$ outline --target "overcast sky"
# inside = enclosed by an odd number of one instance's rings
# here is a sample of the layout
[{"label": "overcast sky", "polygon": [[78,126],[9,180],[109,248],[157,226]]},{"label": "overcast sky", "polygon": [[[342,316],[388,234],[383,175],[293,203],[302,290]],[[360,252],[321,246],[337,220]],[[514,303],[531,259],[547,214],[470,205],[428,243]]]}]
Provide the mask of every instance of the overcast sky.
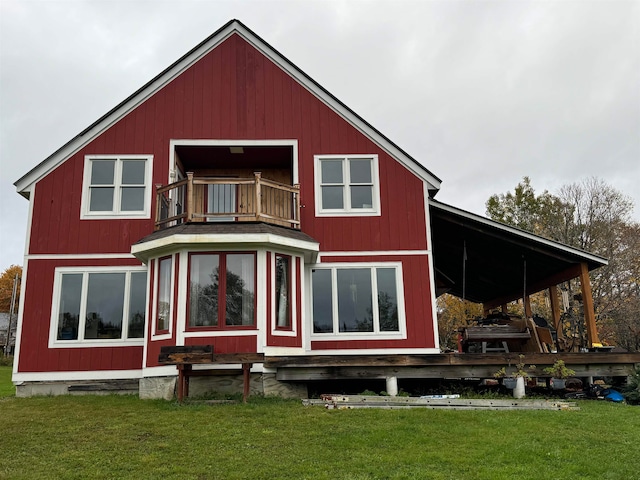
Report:
[{"label": "overcast sky", "polygon": [[300,1],[60,1],[0,0],[0,270],[23,261],[28,202],[17,194],[12,183],[228,21],[237,18],[444,181],[436,199],[482,215],[489,195],[512,190],[525,174],[530,177],[536,191],[556,191],[562,185],[596,175],[635,201],[634,220],[640,220],[640,1],[632,1]]}]

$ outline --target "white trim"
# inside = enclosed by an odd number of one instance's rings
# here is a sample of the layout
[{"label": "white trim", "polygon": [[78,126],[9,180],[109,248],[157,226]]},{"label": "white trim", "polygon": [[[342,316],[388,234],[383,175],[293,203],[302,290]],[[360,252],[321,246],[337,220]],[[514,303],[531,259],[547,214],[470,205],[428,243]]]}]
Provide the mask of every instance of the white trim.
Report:
[{"label": "white trim", "polygon": [[[274,251],[271,260],[271,288],[269,294],[272,300],[271,309],[271,320],[267,327],[273,336],[288,337],[297,337],[297,297],[296,292],[297,284],[296,280],[297,274],[296,266],[297,262],[296,260],[297,256]],[[277,320],[276,303],[275,299],[277,295],[276,289],[276,274],[275,270],[276,264],[276,255],[290,257],[290,298],[291,318],[290,316],[291,325],[291,329],[278,329],[276,326]]]},{"label": "white trim", "polygon": [[14,373],[12,380],[15,386],[24,382],[66,381],[93,380],[103,380],[138,379],[142,378],[142,369],[136,369],[134,370],[100,370],[78,371],[60,371],[38,372],[24,372]]},{"label": "white trim", "polygon": [[[432,321],[434,340],[434,347],[440,351],[438,322],[437,311],[436,285],[435,282],[435,271],[433,255],[428,255],[429,277],[429,281],[432,312]],[[431,230],[431,226],[429,208],[429,203],[428,184],[423,181],[423,193],[425,213],[425,219],[427,238],[427,247],[430,251],[433,239]]]},{"label": "white trim", "polygon": [[[404,295],[404,280],[402,262],[338,262],[310,265],[309,271],[316,269],[325,269],[331,271],[331,275],[333,319],[333,333],[314,333],[313,328],[313,313],[311,308],[309,335],[310,341],[335,341],[370,340],[407,340],[406,317]],[[376,268],[391,268],[395,270],[397,304],[398,312],[398,332],[383,332],[379,330],[379,321],[373,323],[374,332],[339,332],[337,285],[337,269],[369,269],[372,283],[372,309],[374,313],[374,319],[377,318],[377,296],[373,293],[377,291],[377,276],[373,273]],[[310,296],[311,307],[313,300],[313,287],[311,287]]]},{"label": "white trim", "polygon": [[176,337],[175,346],[184,346],[187,320],[187,313],[188,307],[187,305],[189,293],[189,280],[188,275],[190,266],[189,263],[189,252],[185,250],[175,253],[179,258],[180,266],[184,265],[184,268],[181,267],[178,274],[178,293],[177,306],[184,306],[184,308],[177,308],[177,314]]},{"label": "white trim", "polygon": [[308,355],[308,352],[302,347],[291,347],[273,346],[265,347],[264,352],[265,358],[271,356],[301,356]]},{"label": "white trim", "polygon": [[325,257],[350,257],[373,256],[377,257],[384,256],[419,256],[431,254],[431,250],[396,250],[392,251],[322,251],[318,253],[318,261]]},{"label": "white trim", "polygon": [[106,253],[102,254],[39,254],[25,255],[30,260],[63,260],[67,259],[72,260],[90,260],[113,259],[120,259],[127,260],[136,259],[136,257],[129,253]]},{"label": "white trim", "polygon": [[262,352],[267,342],[267,313],[266,302],[268,293],[267,290],[267,281],[266,277],[267,265],[267,255],[265,250],[258,250],[256,253],[256,287],[255,326],[257,330],[256,335],[256,348],[258,353]]},{"label": "white trim", "polygon": [[152,256],[159,256],[162,251],[174,251],[180,247],[190,247],[200,244],[207,245],[209,249],[244,248],[263,246],[271,248],[275,246],[290,248],[297,251],[314,252],[319,252],[319,244],[317,243],[293,239],[270,233],[257,233],[253,234],[175,234],[155,240],[132,245],[131,250],[132,254],[144,263]]},{"label": "white trim", "polygon": [[[12,381],[18,371],[18,366],[20,363],[21,341],[25,301],[27,287],[28,259],[25,255],[24,265],[22,270],[18,314],[16,329],[15,347],[14,354],[14,359],[12,371]],[[30,200],[33,201],[33,195]]]},{"label": "white trim", "polygon": [[[333,154],[321,155],[314,155],[314,183],[315,217],[350,217],[381,216],[380,187],[380,181],[377,154],[353,154],[337,155]],[[364,208],[360,209],[351,207],[350,192],[351,187],[349,162],[354,159],[364,159],[371,160],[372,192],[372,199],[373,205],[369,208]],[[322,207],[322,193],[321,162],[324,160],[341,160],[343,173],[343,208],[339,209],[326,209]]]},{"label": "white trim", "polygon": [[[55,268],[51,306],[48,346],[49,349],[66,348],[124,347],[144,346],[145,338],[127,338],[128,328],[128,318],[127,312],[130,292],[131,272],[143,272],[147,274],[147,279],[145,283],[148,283],[148,271],[146,266],[127,266],[116,265],[112,266],[61,266]],[[86,316],[86,309],[88,285],[88,277],[90,273],[125,273],[123,307],[123,321],[120,339],[83,339],[84,335]],[[77,339],[67,340],[61,340],[57,338],[62,278],[64,274],[79,274],[83,276],[82,280],[80,308],[80,315],[78,325]],[[145,330],[147,325],[147,321],[145,317]]]},{"label": "white trim", "polygon": [[292,147],[292,174],[293,184],[299,183],[298,174],[298,139],[279,139],[257,140],[235,139],[170,139],[169,144],[169,183],[177,180],[171,179],[171,173],[176,171],[175,160],[175,150],[176,146],[209,146],[213,147],[218,146],[226,147],[237,146],[245,147],[262,146],[277,146]]},{"label": "white trim", "polygon": [[142,378],[152,377],[173,376],[178,376],[178,371],[175,365],[161,365],[159,366],[144,366],[142,369]]},{"label": "white trim", "polygon": [[[152,188],[153,168],[153,155],[148,154],[142,155],[125,154],[105,155],[104,154],[96,155],[85,155],[82,189],[80,220],[119,219],[148,219],[151,215],[151,199],[154,193]],[[113,204],[115,208],[111,211],[102,211],[93,213],[89,210],[90,200],[91,164],[95,160],[115,160],[114,179],[113,187],[114,191]],[[143,210],[139,211],[125,212],[120,211],[120,203],[123,186],[122,181],[122,163],[126,160],[145,160],[145,170],[144,187],[145,189]]]},{"label": "white trim", "polygon": [[418,163],[372,127],[314,82],[301,71],[240,23],[234,20],[214,35],[208,38],[187,55],[183,57],[136,93],[115,108],[112,112],[100,119],[86,131],[77,136],[34,168],[15,183],[18,193],[28,193],[33,184],[56,168],[61,163],[76,153],[181,74],[234,33],[236,33],[256,48],[317,98],[327,105],[351,125],[407,168],[418,177],[429,183],[437,191],[440,187],[441,181],[431,173],[421,168]]},{"label": "white trim", "polygon": [[[243,336],[254,336],[259,337],[261,332],[258,328],[253,328],[251,329],[225,330],[218,329],[212,330],[188,330],[183,333],[184,338],[220,337]],[[202,327],[192,327],[195,328],[204,328]]]},{"label": "white trim", "polygon": [[360,349],[351,349],[319,350],[312,350],[313,355],[376,355],[413,354],[417,355],[422,354],[438,354],[440,353],[439,349],[433,348],[400,348],[378,349],[373,349],[364,348]]},{"label": "white trim", "polygon": [[516,228],[460,209],[459,208],[448,205],[429,199],[430,206],[468,219],[512,234],[565,252],[580,257],[584,260],[589,260],[604,265],[608,265],[608,261],[604,258],[574,248]]}]

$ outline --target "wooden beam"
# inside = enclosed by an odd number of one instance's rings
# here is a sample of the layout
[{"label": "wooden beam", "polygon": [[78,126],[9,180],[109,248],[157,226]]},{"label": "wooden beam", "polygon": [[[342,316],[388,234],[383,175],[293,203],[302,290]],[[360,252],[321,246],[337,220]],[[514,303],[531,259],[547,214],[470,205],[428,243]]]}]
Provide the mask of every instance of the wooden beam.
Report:
[{"label": "wooden beam", "polygon": [[552,319],[553,325],[557,333],[558,338],[563,338],[562,329],[560,323],[561,320],[560,305],[557,285],[549,287],[548,292],[550,300]]},{"label": "wooden beam", "polygon": [[532,315],[533,317],[531,305],[530,298],[529,294],[524,297],[524,306],[525,318],[532,318]]},{"label": "wooden beam", "polygon": [[595,343],[600,343],[595,320],[595,313],[591,287],[588,266],[585,262],[581,263],[580,277],[580,281],[583,300],[583,305],[587,334],[588,343],[590,347]]},{"label": "wooden beam", "polygon": [[[551,286],[557,285],[563,282],[580,276],[581,268],[581,264],[574,264],[566,269],[541,281],[528,285],[527,292],[530,294],[536,293]],[[518,299],[522,298],[522,291],[518,292],[491,300],[484,303],[485,307],[491,309]]]}]

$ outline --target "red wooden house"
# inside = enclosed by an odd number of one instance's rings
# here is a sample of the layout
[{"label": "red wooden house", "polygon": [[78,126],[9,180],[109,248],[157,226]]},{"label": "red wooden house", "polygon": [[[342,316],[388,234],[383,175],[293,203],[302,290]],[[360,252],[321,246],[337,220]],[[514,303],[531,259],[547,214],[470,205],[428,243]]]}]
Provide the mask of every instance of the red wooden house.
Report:
[{"label": "red wooden house", "polygon": [[[231,21],[16,182],[17,189],[30,203],[17,352],[13,377],[19,394],[64,393],[73,385],[112,381],[139,386],[143,396],[167,396],[177,369],[157,362],[161,346],[212,344],[216,353],[261,353],[264,357],[381,354],[439,354],[435,307],[436,290],[430,226],[430,200],[440,188],[440,180],[238,21]],[[255,364],[253,371],[262,374],[264,393],[278,390],[277,369]]]}]

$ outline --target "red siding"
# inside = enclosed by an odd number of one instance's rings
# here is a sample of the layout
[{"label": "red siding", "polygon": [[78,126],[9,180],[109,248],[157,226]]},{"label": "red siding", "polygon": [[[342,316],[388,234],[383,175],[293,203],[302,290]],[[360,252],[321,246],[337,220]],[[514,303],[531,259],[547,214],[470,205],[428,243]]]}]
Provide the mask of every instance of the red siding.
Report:
[{"label": "red siding", "polygon": [[23,320],[21,334],[20,356],[18,366],[18,372],[71,371],[141,369],[143,346],[64,348],[48,349],[54,275],[56,266],[130,266],[141,265],[137,260],[30,260],[28,264]]},{"label": "red siding", "polygon": [[[422,181],[237,35],[232,35],[215,49],[113,125],[36,184],[29,254],[76,254],[129,253],[132,244],[153,231],[153,218],[130,220],[80,220],[84,157],[93,154],[153,154],[154,160],[152,184],[166,184],[168,180],[169,139],[297,139],[299,176],[302,203],[301,224],[304,231],[319,241],[323,251],[425,250],[427,243]],[[124,262],[115,260],[93,261],[31,260],[28,275],[19,371],[74,370],[139,368],[142,362],[142,347],[76,349],[47,349],[54,266],[59,265],[116,265]],[[381,217],[316,218],[314,210],[314,154],[354,154],[378,154],[380,179]],[[397,257],[403,262],[408,340],[391,342],[381,341],[313,342],[313,348],[434,347],[428,263],[425,256]],[[216,352],[257,351],[257,336],[215,337]],[[149,342],[146,365],[156,365],[161,341]],[[302,332],[302,297],[297,289],[297,329]],[[282,345],[301,346],[301,338],[278,337]],[[190,338],[187,343],[213,343],[214,339]],[[298,287],[301,278],[297,267]],[[155,213],[155,201],[150,210]]]},{"label": "red siding", "polygon": [[[237,35],[233,35],[191,67],[70,158],[37,184],[31,240],[30,253],[76,253],[129,252],[131,244],[152,231],[152,220],[80,220],[80,205],[85,154],[154,154],[153,183],[166,183],[168,178],[169,139],[299,139],[299,178],[302,185],[302,227],[305,232],[320,241],[324,251],[426,249],[426,231],[422,181],[377,146]],[[318,154],[345,154],[366,153],[379,155],[382,215],[378,217],[314,218],[313,155]]]}]

